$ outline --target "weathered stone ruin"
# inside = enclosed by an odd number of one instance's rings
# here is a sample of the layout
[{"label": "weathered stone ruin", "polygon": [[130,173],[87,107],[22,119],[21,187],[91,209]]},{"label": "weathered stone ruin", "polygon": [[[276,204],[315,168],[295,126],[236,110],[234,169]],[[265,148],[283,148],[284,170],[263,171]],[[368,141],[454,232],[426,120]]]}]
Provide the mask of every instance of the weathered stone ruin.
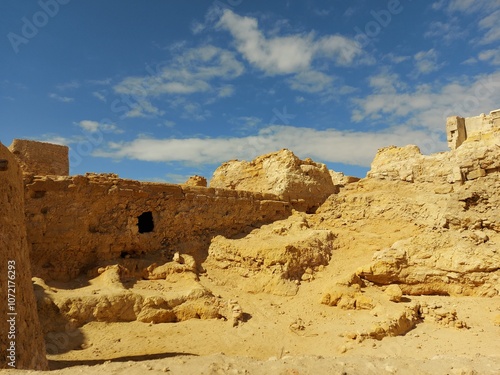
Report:
[{"label": "weathered stone ruin", "polygon": [[23,174],[43,176],[48,175],[69,176],[69,166],[68,147],[66,146],[42,142],[27,140],[15,139],[9,147],[10,152],[14,155],[21,167]]},{"label": "weathered stone ruin", "polygon": [[399,147],[390,146],[380,149],[372,162],[371,169],[368,173],[367,177],[388,180],[399,180],[411,182],[426,182],[435,183],[439,182],[458,183],[483,177],[490,173],[500,172],[500,160],[498,156],[500,148],[500,110],[490,112],[489,116],[483,115],[469,118],[451,117],[447,119],[447,127],[448,145],[452,151],[428,155],[422,155],[418,147],[414,145]]},{"label": "weathered stone ruin", "polygon": [[0,143],[0,262],[2,269],[0,273],[0,298],[2,315],[0,321],[0,331],[2,336],[0,342],[0,369],[25,369],[48,370],[48,365],[45,353],[45,346],[37,312],[37,307],[33,290],[29,252],[24,215],[24,198],[21,171],[16,160],[6,147]]},{"label": "weathered stone ruin", "polygon": [[478,140],[490,133],[499,131],[500,125],[500,109],[491,111],[489,115],[482,114],[478,116],[474,117],[465,118],[457,116],[449,117],[446,123],[446,129],[448,145],[451,150],[455,150],[464,143],[467,139],[471,140],[474,139]]},{"label": "weathered stone ruin", "polygon": [[[324,164],[300,159],[287,149],[246,161],[229,161],[217,169],[209,185],[202,176],[193,176],[183,184],[148,183],[119,178],[116,174],[93,174],[69,177],[68,148],[31,141],[15,140],[8,150],[0,145],[0,176],[2,263],[15,256],[16,265],[18,324],[16,367],[46,369],[45,350],[52,355],[89,347],[79,330],[90,323],[139,322],[154,324],[199,319],[228,320],[229,329],[245,332],[251,313],[266,324],[265,309],[277,309],[278,304],[263,307],[247,306],[248,294],[293,300],[303,289],[315,292],[307,301],[329,310],[347,311],[341,323],[330,321],[324,310],[320,320],[329,327],[338,324],[342,339],[358,342],[405,334],[422,322],[434,321],[452,328],[467,329],[467,325],[456,313],[418,299],[422,296],[450,296],[499,297],[500,291],[500,137],[499,111],[471,118],[450,117],[446,122],[450,151],[423,156],[417,146],[387,147],[378,151],[366,178],[360,179],[329,170]],[[344,328],[356,313],[372,316],[354,330]],[[289,326],[294,335],[301,335],[308,325],[299,317]],[[224,299],[216,290],[224,290],[232,297]],[[36,316],[35,296],[40,324]],[[32,271],[35,293],[30,280]]]}]

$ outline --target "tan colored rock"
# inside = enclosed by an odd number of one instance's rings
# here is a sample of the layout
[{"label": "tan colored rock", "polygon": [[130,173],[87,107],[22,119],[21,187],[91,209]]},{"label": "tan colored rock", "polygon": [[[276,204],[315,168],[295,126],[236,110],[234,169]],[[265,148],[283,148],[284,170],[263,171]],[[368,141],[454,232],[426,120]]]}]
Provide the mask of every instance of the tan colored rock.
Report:
[{"label": "tan colored rock", "polygon": [[189,177],[189,178],[184,184],[184,185],[191,186],[196,186],[207,187],[207,181],[205,177],[204,177],[196,175]]},{"label": "tan colored rock", "polygon": [[351,183],[354,183],[360,180],[360,178],[352,176],[346,176],[344,173],[331,170],[329,170],[329,172],[332,178],[333,184],[336,186],[344,186]]},{"label": "tan colored rock", "polygon": [[400,302],[402,299],[403,293],[400,287],[396,284],[390,284],[385,290],[385,292],[389,298],[390,301],[395,302]]},{"label": "tan colored rock", "polygon": [[296,213],[289,218],[254,230],[243,237],[234,239],[218,236],[213,239],[209,248],[207,260],[203,265],[209,275],[219,283],[239,288],[254,293],[266,292],[281,295],[295,295],[298,287],[295,282],[301,279],[308,268],[312,270],[322,265],[327,265],[332,254],[334,237],[330,230],[315,230],[311,229],[304,214]]},{"label": "tan colored rock", "polygon": [[21,171],[15,158],[4,145],[0,144],[0,288],[1,313],[0,330],[2,336],[0,342],[0,369],[21,369],[48,370],[48,363],[46,358],[45,345],[37,312],[37,307],[31,279],[31,271],[24,213],[24,198]]},{"label": "tan colored rock", "polygon": [[292,202],[295,208],[302,211],[314,212],[316,208],[323,203],[328,196],[337,192],[337,188],[333,184],[328,168],[323,164],[314,162],[310,159],[301,160],[287,149],[261,156],[250,162],[234,160],[224,163],[215,171],[210,183],[210,187],[231,189],[274,194],[287,201]]}]

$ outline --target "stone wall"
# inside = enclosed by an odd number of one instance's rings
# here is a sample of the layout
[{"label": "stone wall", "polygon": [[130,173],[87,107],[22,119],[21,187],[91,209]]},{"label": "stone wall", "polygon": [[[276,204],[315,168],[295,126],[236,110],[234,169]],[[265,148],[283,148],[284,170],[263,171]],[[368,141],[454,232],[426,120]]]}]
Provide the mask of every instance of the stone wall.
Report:
[{"label": "stone wall", "polygon": [[[500,152],[500,111],[494,111],[488,116],[481,115],[477,117],[462,119],[458,117],[448,118],[447,125],[448,141],[451,151],[428,155],[422,155],[418,147],[414,145],[402,147],[389,146],[378,150],[366,177],[390,180],[399,180],[411,182],[451,183],[462,182],[486,176],[487,174],[500,172],[500,160],[498,156]],[[466,138],[459,134],[466,128]],[[478,126],[480,120],[482,125]]]},{"label": "stone wall", "polygon": [[0,143],[0,287],[0,299],[2,316],[0,318],[0,369],[11,368],[44,370],[48,369],[42,332],[39,323],[31,276],[28,244],[26,238],[26,233],[22,179],[22,174],[14,157],[5,146]]},{"label": "stone wall", "polygon": [[69,175],[69,150],[67,146],[53,144],[41,142],[26,140],[15,139],[9,147],[9,149],[14,155],[21,166],[24,173],[36,175],[58,175],[65,176]]},{"label": "stone wall", "polygon": [[496,130],[500,129],[500,109],[491,111],[489,115],[482,114],[477,116],[466,118],[455,116],[447,118],[446,128],[448,145],[450,149],[454,150],[460,146],[466,139],[480,139],[483,134],[494,132]]},{"label": "stone wall", "polygon": [[177,251],[193,255],[200,262],[206,257],[210,239],[216,235],[232,236],[244,232],[262,224],[285,218],[291,214],[292,209],[290,204],[273,195],[221,189],[159,183],[145,183],[121,179],[111,174],[104,175],[88,174],[84,176],[60,177],[53,176],[35,177],[25,183],[26,209],[28,237],[32,246],[31,259],[34,275],[45,279],[68,280],[106,260],[127,257],[145,256],[158,250],[169,257]]}]

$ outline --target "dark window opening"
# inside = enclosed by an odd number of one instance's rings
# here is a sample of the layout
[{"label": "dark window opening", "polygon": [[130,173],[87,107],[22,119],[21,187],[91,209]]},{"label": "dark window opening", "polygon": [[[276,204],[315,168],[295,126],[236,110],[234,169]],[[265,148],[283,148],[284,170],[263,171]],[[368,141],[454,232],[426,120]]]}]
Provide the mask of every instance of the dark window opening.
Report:
[{"label": "dark window opening", "polygon": [[154,224],[152,212],[148,211],[149,212],[145,212],[139,216],[138,217],[138,229],[139,233],[145,233],[152,232],[154,228]]}]

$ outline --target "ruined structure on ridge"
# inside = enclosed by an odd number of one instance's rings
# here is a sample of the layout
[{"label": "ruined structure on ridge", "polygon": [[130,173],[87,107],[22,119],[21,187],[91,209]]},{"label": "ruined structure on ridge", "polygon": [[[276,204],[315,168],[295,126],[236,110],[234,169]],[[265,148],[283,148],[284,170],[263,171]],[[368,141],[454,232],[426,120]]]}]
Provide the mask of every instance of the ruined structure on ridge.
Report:
[{"label": "ruined structure on ridge", "polygon": [[419,148],[414,145],[399,147],[391,146],[380,149],[374,159],[366,177],[390,180],[401,180],[411,182],[435,182],[462,183],[468,180],[472,180],[500,170],[500,158],[498,157],[500,149],[500,110],[494,110],[488,116],[483,114],[475,117],[465,118],[456,116],[448,118],[446,125],[448,145],[452,151],[438,153],[430,155],[422,155]]},{"label": "ruined structure on ridge", "polygon": [[481,135],[495,131],[500,129],[500,109],[491,111],[489,115],[482,114],[478,116],[466,118],[455,116],[447,118],[446,127],[448,145],[451,150],[455,150],[464,142],[468,139],[477,139],[481,137]]}]

